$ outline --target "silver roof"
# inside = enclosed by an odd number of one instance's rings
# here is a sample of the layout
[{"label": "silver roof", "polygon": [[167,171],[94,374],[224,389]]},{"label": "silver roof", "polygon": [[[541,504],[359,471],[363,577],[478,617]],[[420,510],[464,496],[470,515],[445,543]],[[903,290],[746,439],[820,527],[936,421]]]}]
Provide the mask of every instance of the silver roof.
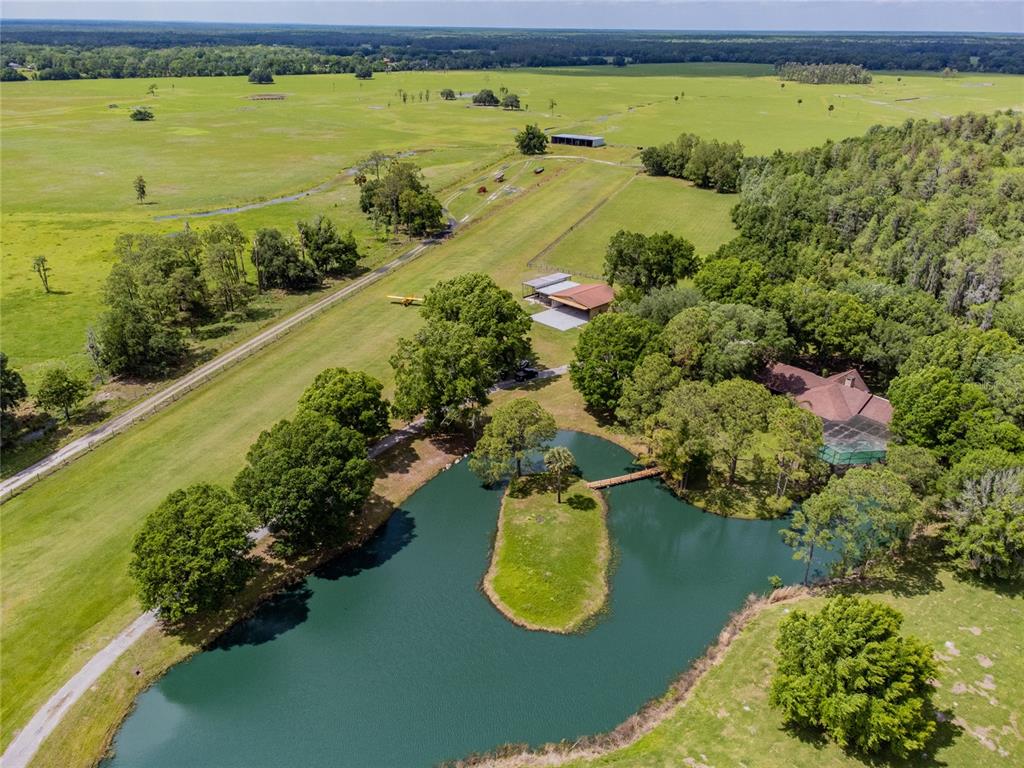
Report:
[{"label": "silver roof", "polygon": [[554,273],[535,278],[522,283],[533,288],[538,289],[564,281],[572,276],[565,273]]}]

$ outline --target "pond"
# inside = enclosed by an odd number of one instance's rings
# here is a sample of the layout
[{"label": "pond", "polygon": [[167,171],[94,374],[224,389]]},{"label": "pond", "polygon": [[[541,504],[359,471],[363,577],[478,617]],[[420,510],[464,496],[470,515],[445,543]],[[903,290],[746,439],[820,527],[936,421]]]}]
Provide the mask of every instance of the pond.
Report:
[{"label": "pond", "polygon": [[[748,593],[765,591],[771,574],[796,583],[803,573],[778,535],[783,521],[740,521],[706,514],[678,500],[654,479],[608,489],[609,527],[616,557],[608,612],[585,634],[565,636],[521,630],[502,617],[477,588],[487,568],[501,493],[482,488],[463,461],[418,490],[364,549],[338,559],[231,630],[215,647],[177,666],[143,695],[117,735],[107,768],[184,768],[188,766],[426,766],[511,742],[538,744],[610,729],[658,694],[704,650]],[[628,453],[604,439],[563,431],[556,442],[569,446],[588,480],[621,474],[632,464]]]}]

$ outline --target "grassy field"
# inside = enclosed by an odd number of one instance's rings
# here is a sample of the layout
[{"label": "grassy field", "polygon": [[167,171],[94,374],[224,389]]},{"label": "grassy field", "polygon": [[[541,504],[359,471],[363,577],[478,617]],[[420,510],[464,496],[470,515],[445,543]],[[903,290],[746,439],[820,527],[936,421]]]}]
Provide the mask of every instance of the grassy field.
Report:
[{"label": "grassy field", "polygon": [[[558,234],[561,220],[577,218],[631,171],[592,164],[555,161],[531,191],[494,203],[487,216],[471,222],[462,233],[364,291],[343,302],[176,404],[94,451],[3,505],[2,578],[2,659],[4,743],[41,701],[138,612],[126,572],[130,540],[146,513],[174,488],[201,481],[228,482],[241,467],[246,449],[261,431],[292,412],[298,396],[320,370],[336,364],[364,370],[382,378],[390,391],[391,372],[387,359],[399,336],[411,334],[420,323],[418,310],[389,303],[387,294],[421,294],[438,280],[476,269],[490,272],[499,283],[517,290],[527,259]],[[544,363],[567,363],[576,332],[562,334],[544,333]],[[509,230],[507,219],[513,218],[522,225]]]},{"label": "grassy field", "polygon": [[[473,178],[482,158],[495,160],[508,152],[514,132],[529,120],[545,129],[596,132],[608,137],[607,158],[645,144],[668,141],[683,131],[745,143],[749,154],[797,148],[860,133],[872,124],[1021,105],[1021,78],[990,76],[943,78],[923,74],[883,75],[867,86],[810,86],[787,82],[785,89],[764,67],[745,65],[646,65],[633,67],[494,72],[390,73],[359,82],[350,76],[282,76],[274,86],[252,86],[243,78],[170,78],[156,81],[157,95],[147,96],[148,79],[5,83],[0,88],[2,247],[3,348],[33,386],[47,365],[67,360],[84,370],[83,335],[100,313],[100,292],[110,264],[113,239],[122,231],[166,232],[181,222],[156,222],[155,216],[203,211],[301,192],[327,183],[327,189],[297,201],[229,216],[249,231],[266,224],[293,228],[295,219],[327,212],[344,228],[353,227],[371,258],[387,246],[375,242],[354,203],[354,191],[341,174],[370,151],[415,152],[436,189]],[[503,86],[519,94],[527,110],[520,113],[470,107],[465,99],[442,103],[436,93],[446,86],[465,93]],[[41,253],[49,257],[56,294],[44,295],[29,265]],[[141,103],[153,107],[157,118],[148,124],[128,120],[127,109]],[[150,192],[147,206],[135,205],[132,178],[145,175]],[[250,101],[247,96],[268,91],[286,95],[284,101]],[[547,112],[549,99],[557,101],[554,113]],[[400,89],[413,97],[403,104]]]},{"label": "grassy field", "polygon": [[515,488],[507,491],[503,501],[491,567],[485,578],[485,590],[502,612],[512,621],[528,628],[567,633],[578,628],[604,605],[607,593],[607,572],[610,556],[610,547],[605,519],[605,506],[599,492],[588,489],[582,480],[576,480],[564,490],[561,503],[542,475],[520,480]]},{"label": "grassy field", "polygon": [[736,195],[721,195],[711,191],[698,189],[686,182],[666,177],[637,176],[555,245],[536,256],[533,266],[556,268],[572,273],[602,274],[606,247],[611,236],[621,229],[651,234],[667,230],[684,237],[693,243],[699,255],[709,254],[736,235],[730,217],[730,211],[737,201]]},{"label": "grassy field", "polygon": [[[918,636],[933,646],[939,665],[936,705],[952,722],[941,727],[926,754],[905,762],[882,762],[878,765],[974,767],[1024,764],[1024,738],[1019,724],[1024,720],[1024,637],[1019,630],[1024,624],[1024,601],[1022,595],[958,581],[945,571],[937,575],[919,576],[870,596],[893,605],[905,615],[904,631]],[[815,610],[820,604],[820,598],[792,605],[771,607],[753,621],[734,642],[723,661],[706,674],[687,701],[671,717],[633,745],[596,760],[571,763],[576,768],[703,766],[757,766],[761,768],[861,768],[868,764],[828,743],[795,737],[783,729],[778,713],[767,706],[768,682],[774,668],[774,642],[781,619],[792,609]]]},{"label": "grassy field", "polygon": [[[581,155],[623,163],[643,143],[668,141],[683,130],[746,143],[750,153],[795,148],[861,132],[874,123],[1020,105],[1022,78],[989,76],[946,79],[922,75],[884,76],[870,86],[786,86],[755,68],[691,65],[504,72],[395,73],[361,83],[350,76],[281,77],[272,90],[288,95],[284,101],[250,102],[245,96],[267,90],[234,78],[160,80],[157,97],[145,97],[148,80],[4,83],[0,88],[2,301],[0,328],[4,350],[32,384],[47,365],[67,359],[84,365],[81,348],[86,328],[97,316],[113,238],[121,231],[167,232],[182,222],[156,222],[156,215],[200,211],[307,190],[326,181],[326,188],[301,200],[233,215],[242,227],[292,226],[295,219],[326,211],[344,227],[353,226],[371,261],[380,261],[395,245],[376,243],[357,211],[354,187],[339,174],[371,150],[414,151],[434,187],[470,220],[456,237],[329,311],[177,403],[3,505],[1,671],[3,745],[42,701],[139,611],[125,573],[129,543],[145,514],[174,488],[197,481],[228,482],[241,465],[245,450],[260,431],[291,412],[297,397],[319,370],[335,364],[364,369],[390,383],[389,355],[397,338],[418,327],[418,312],[387,303],[387,293],[420,294],[440,279],[473,270],[485,271],[514,292],[533,271],[526,264],[607,197],[624,188],[636,172],[632,167],[546,158],[543,176],[517,175],[513,193],[482,201],[471,183],[509,161],[510,137],[528,120],[546,129],[600,131],[613,146]],[[530,110],[511,114],[436,99],[442,86],[468,92],[503,85],[518,93]],[[537,329],[533,338],[543,364],[566,364],[578,333]],[[537,390],[567,414],[580,411],[567,381]],[[44,295],[28,265],[40,253],[50,258],[55,295]],[[141,172],[149,181],[151,205],[136,206],[130,181]],[[149,102],[158,117],[151,123],[132,123],[125,107]],[[397,90],[434,92],[432,99],[401,104]],[[554,98],[555,114],[538,111]],[[626,210],[628,226],[639,214]]]}]

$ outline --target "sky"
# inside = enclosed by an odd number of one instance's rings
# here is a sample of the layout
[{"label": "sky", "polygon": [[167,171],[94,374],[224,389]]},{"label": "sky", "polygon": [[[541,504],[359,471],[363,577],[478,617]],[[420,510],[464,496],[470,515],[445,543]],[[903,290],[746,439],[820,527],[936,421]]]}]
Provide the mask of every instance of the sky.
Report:
[{"label": "sky", "polygon": [[138,20],[355,25],[444,26],[546,28],[802,31],[859,31],[1024,32],[1024,0],[400,0],[105,0],[4,0],[0,5],[1,18]]}]

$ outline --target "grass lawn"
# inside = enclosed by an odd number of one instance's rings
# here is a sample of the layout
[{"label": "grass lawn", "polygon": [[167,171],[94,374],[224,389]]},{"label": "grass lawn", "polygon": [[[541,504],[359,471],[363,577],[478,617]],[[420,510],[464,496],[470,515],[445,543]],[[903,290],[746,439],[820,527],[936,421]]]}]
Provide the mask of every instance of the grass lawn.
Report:
[{"label": "grass lawn", "polygon": [[[952,724],[941,726],[927,754],[905,762],[882,762],[878,765],[975,768],[1024,764],[1024,738],[1020,725],[1024,717],[1024,600],[1019,590],[1013,593],[959,581],[947,572],[892,584],[890,590],[868,594],[895,607],[905,615],[903,632],[916,635],[933,646],[939,665],[936,707],[952,719]],[[858,768],[869,764],[827,743],[797,737],[783,730],[779,715],[767,705],[768,684],[774,669],[774,643],[780,620],[793,609],[817,610],[822,600],[812,599],[795,605],[770,607],[742,631],[721,663],[709,671],[686,702],[675,713],[634,744],[596,760],[570,763],[576,768],[593,767],[668,768],[678,766],[755,766],[762,768]]]},{"label": "grass lawn", "polygon": [[599,492],[587,488],[580,478],[564,489],[561,504],[544,477],[540,475],[522,479],[506,492],[502,505],[491,566],[485,578],[485,590],[500,611],[513,622],[532,629],[567,633],[577,629],[605,605],[610,547],[605,518],[606,507]]},{"label": "grass lawn", "polygon": [[[200,650],[208,638],[217,634],[259,603],[266,596],[299,579],[328,553],[315,553],[310,557],[288,565],[272,558],[263,561],[256,577],[224,610],[202,618],[181,635],[167,634],[157,627],[148,631],[116,661],[87,694],[75,704],[35,757],[32,765],[75,768],[92,766],[140,692],[172,665]],[[395,507],[462,453],[461,443],[443,438],[426,438],[400,444],[377,460],[377,475],[361,535],[364,539],[386,521]],[[264,556],[270,540],[265,540],[256,551]]]},{"label": "grass lawn", "polygon": [[687,182],[666,177],[637,176],[583,222],[552,247],[539,254],[532,265],[539,269],[555,269],[576,274],[602,275],[607,242],[620,228],[649,234],[667,230],[692,242],[699,255],[709,254],[736,235],[729,213],[738,200],[737,195],[723,195],[707,190],[698,189]]}]

